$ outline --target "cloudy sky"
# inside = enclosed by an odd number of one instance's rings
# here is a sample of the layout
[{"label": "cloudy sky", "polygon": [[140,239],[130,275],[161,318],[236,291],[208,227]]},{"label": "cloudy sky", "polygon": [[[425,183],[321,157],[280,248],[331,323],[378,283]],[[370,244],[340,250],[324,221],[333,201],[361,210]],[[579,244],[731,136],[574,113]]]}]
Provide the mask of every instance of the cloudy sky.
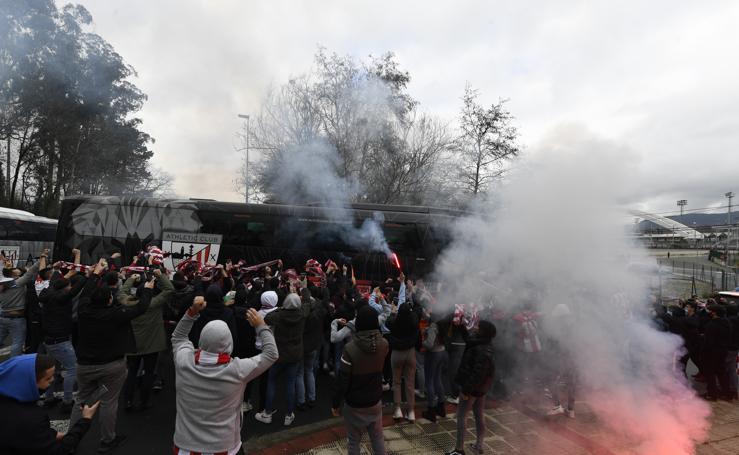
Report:
[{"label": "cloudy sky", "polygon": [[79,0],[94,16],[93,30],[109,41],[139,75],[134,81],[150,97],[143,110],[144,129],[156,139],[154,162],[176,176],[175,191],[179,196],[240,200],[231,183],[239,160],[235,135],[241,124],[236,114],[256,113],[266,89],[308,69],[318,45],[339,53],[363,57],[392,50],[413,79],[408,89],[426,111],[453,122],[466,81],[479,89],[486,103],[507,97],[529,156],[555,149],[558,131],[581,130],[623,148],[638,169],[628,205],[655,212],[676,211],[675,200],[688,199],[688,209],[726,205],[725,191],[739,191],[739,26],[739,2],[639,1],[437,1],[335,1]]}]

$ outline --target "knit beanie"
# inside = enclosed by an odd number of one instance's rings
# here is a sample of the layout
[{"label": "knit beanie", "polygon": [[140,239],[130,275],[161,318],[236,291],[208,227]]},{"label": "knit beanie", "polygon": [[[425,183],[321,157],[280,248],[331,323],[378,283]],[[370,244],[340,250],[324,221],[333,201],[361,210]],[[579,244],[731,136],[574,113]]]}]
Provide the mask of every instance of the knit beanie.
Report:
[{"label": "knit beanie", "polygon": [[369,306],[362,306],[357,312],[356,320],[355,325],[357,331],[375,330],[379,329],[378,315],[377,315],[376,311]]}]

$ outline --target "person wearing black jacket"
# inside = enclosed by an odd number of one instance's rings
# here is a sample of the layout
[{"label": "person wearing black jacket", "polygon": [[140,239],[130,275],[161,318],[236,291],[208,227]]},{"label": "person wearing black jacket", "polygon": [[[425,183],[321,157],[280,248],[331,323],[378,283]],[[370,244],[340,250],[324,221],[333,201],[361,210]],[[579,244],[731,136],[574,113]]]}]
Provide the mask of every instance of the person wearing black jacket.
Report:
[{"label": "person wearing black jacket", "polygon": [[303,359],[298,366],[297,377],[297,409],[303,411],[314,407],[316,399],[315,376],[314,366],[318,352],[323,340],[323,325],[327,312],[326,305],[329,296],[327,287],[314,288],[316,295],[321,297],[321,300],[314,298],[308,288],[302,288],[301,293],[302,307],[306,316],[303,333]]},{"label": "person wearing black jacket", "polygon": [[380,334],[377,313],[371,307],[364,305],[357,310],[356,323],[357,331],[342,353],[341,364],[332,406],[332,415],[339,416],[341,402],[345,401],[343,412],[348,439],[347,451],[349,455],[358,455],[360,451],[360,442],[363,431],[367,431],[375,455],[385,455],[385,449],[382,425],[382,385],[384,361],[389,349],[387,341]]},{"label": "person wearing black jacket", "polygon": [[466,416],[471,407],[475,419],[477,443],[471,447],[477,453],[483,453],[483,442],[485,435],[484,409],[486,393],[492,384],[495,368],[494,363],[492,341],[496,334],[495,325],[488,321],[482,319],[478,325],[477,333],[469,338],[460,366],[455,377],[455,381],[460,388],[459,403],[457,410],[457,438],[455,450],[446,453],[449,455],[464,455],[464,441],[466,429]]},{"label": "person wearing black jacket", "polygon": [[738,400],[739,396],[737,392],[738,379],[737,370],[737,357],[739,354],[739,312],[736,304],[726,305],[727,316],[732,328],[732,334],[730,346],[727,352],[725,369],[728,375],[728,385],[729,393],[728,398],[732,400]]},{"label": "person wearing black jacket", "polygon": [[[145,313],[150,303],[155,282],[154,278],[145,284],[135,305],[127,306],[117,304],[108,286],[98,286],[98,281],[105,267],[104,262],[99,262],[95,267],[83,290],[78,309],[78,321],[79,341],[77,347],[77,364],[78,400],[86,403],[103,384],[109,389],[101,396],[100,427],[101,438],[98,453],[109,452],[121,444],[126,436],[116,434],[116,426],[119,396],[127,376],[126,353],[137,351],[131,320]],[[74,406],[71,418],[71,426],[81,418],[81,409]]]},{"label": "person wearing black jacket", "polygon": [[[71,412],[74,403],[73,398],[74,385],[76,380],[76,356],[72,341],[74,326],[72,315],[73,311],[72,305],[74,297],[81,292],[86,282],[86,278],[82,277],[76,281],[74,286],[65,278],[59,278],[51,282],[50,286],[39,294],[39,301],[43,304],[42,317],[42,325],[44,336],[43,342],[48,354],[54,358],[61,364],[63,371],[63,387],[64,393],[61,411],[66,414]],[[55,404],[53,391],[50,387],[45,394],[45,405]]]},{"label": "person wearing black jacket", "polygon": [[[707,381],[707,392],[703,397],[710,401],[715,401],[719,398],[729,399],[729,391],[728,376],[724,370],[726,356],[732,340],[731,324],[726,317],[726,309],[721,305],[714,304],[706,306],[711,318],[706,324],[704,329],[703,360],[704,373]],[[720,387],[720,394],[716,384],[717,380]]]},{"label": "person wearing black jacket", "polygon": [[51,428],[48,415],[44,409],[36,405],[40,390],[48,389],[54,379],[55,361],[52,357],[41,354],[30,354],[15,357],[0,364],[0,439],[0,452],[4,455],[65,455],[73,453],[79,443],[90,427],[92,419],[100,402],[82,408],[82,418],[72,425],[67,433],[59,433]]},{"label": "person wearing black jacket", "polygon": [[395,406],[393,418],[398,421],[404,417],[400,405],[402,397],[402,385],[401,378],[405,380],[405,384],[407,407],[405,417],[410,423],[415,421],[414,409],[415,405],[415,386],[416,354],[415,350],[419,337],[419,323],[417,314],[412,309],[410,303],[404,303],[399,306],[397,313],[389,319],[387,325],[390,331],[387,337],[391,351],[391,361],[393,376],[393,395]]}]

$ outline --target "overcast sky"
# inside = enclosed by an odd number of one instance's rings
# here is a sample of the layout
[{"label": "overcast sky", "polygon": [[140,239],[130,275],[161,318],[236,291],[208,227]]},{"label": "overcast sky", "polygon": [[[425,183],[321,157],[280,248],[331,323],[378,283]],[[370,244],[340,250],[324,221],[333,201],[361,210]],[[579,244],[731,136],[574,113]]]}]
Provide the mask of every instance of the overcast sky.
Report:
[{"label": "overcast sky", "polygon": [[318,45],[339,53],[363,57],[392,50],[413,79],[408,91],[421,102],[421,109],[451,121],[455,118],[466,81],[479,89],[486,104],[507,97],[529,154],[546,153],[561,127],[582,129],[631,151],[628,156],[639,164],[638,183],[633,186],[631,207],[657,212],[676,210],[676,199],[688,199],[688,209],[726,205],[725,191],[739,192],[739,2],[733,1],[507,1],[454,2],[402,1],[309,1],[80,0],[94,17],[93,30],[109,41],[139,75],[134,81],[150,98],[140,114],[146,131],[156,138],[154,162],[176,176],[175,190],[178,196],[240,200],[231,183],[239,160],[235,135],[241,125],[237,113],[256,113],[266,89],[308,69]]}]

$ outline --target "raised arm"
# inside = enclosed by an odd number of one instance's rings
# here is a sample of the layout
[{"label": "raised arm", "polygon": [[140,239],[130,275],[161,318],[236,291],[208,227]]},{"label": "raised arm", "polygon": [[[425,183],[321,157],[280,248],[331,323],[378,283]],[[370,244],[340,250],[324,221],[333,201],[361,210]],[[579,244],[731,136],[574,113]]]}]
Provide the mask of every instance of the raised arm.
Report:
[{"label": "raised arm", "polygon": [[194,351],[194,347],[192,343],[189,339],[189,335],[195,320],[199,319],[199,313],[205,308],[207,304],[202,296],[198,296],[193,299],[193,303],[180,320],[175,329],[171,337],[174,360],[175,364],[182,362],[186,355],[191,355]]},{"label": "raised arm", "polygon": [[262,352],[255,356],[245,359],[237,359],[240,373],[244,381],[249,381],[259,376],[280,358],[274,337],[271,331],[257,311],[251,308],[246,311],[246,317],[248,321],[254,328],[261,342],[262,348]]}]

